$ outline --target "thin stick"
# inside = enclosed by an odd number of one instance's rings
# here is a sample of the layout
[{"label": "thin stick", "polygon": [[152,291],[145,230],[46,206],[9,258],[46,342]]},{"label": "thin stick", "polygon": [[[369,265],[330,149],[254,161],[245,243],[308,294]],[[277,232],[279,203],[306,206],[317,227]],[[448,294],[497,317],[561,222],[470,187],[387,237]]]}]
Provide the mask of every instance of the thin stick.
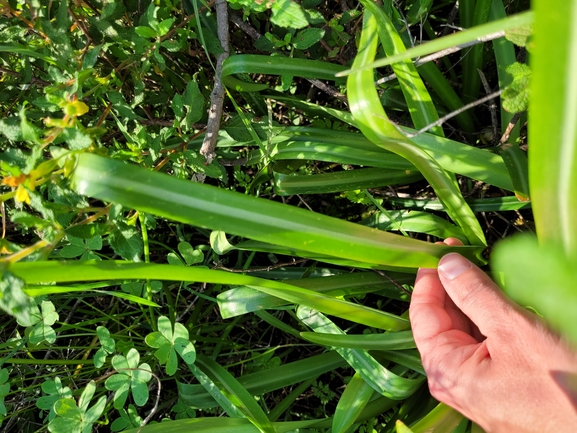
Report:
[{"label": "thin stick", "polygon": [[403,287],[400,284],[383,272],[379,270],[373,269],[373,271],[389,280],[392,284],[396,286],[397,288],[405,293],[410,297],[411,297],[411,293]]},{"label": "thin stick", "polygon": [[223,110],[225,90],[222,80],[222,68],[224,60],[229,57],[229,37],[228,10],[226,0],[216,0],[215,4],[218,36],[223,52],[217,56],[217,63],[216,67],[214,87],[210,97],[210,104],[206,132],[200,152],[205,157],[207,165],[211,163],[216,155],[215,151]]},{"label": "thin stick", "polygon": [[436,126],[440,126],[446,121],[469,109],[484,103],[501,95],[504,90],[499,90],[480,99],[465,105],[459,109],[452,112],[442,117],[436,121],[428,125],[414,133],[410,134],[406,134],[406,138],[412,138],[417,136],[423,133]]},{"label": "thin stick", "polygon": [[[492,99],[488,105],[490,111],[492,124],[492,136],[491,141],[493,144],[497,141],[498,129],[497,106]],[[486,93],[490,95],[491,89],[487,81],[484,73],[478,68],[478,72],[484,88]]]},{"label": "thin stick", "polygon": [[[423,64],[440,58],[456,52],[468,47],[481,43],[493,40],[505,36],[505,31],[499,31],[479,38],[473,41],[462,44],[443,50],[437,52],[421,58],[413,63],[417,67]],[[392,80],[396,78],[396,74],[392,74],[376,81],[375,84],[378,85]]]},{"label": "thin stick", "polygon": [[[348,103],[346,96],[339,92],[336,88],[325,83],[319,80],[313,79],[305,79],[320,90],[335,98],[340,100],[346,104]],[[254,40],[258,40],[262,35],[255,29],[247,23],[243,21],[241,17],[240,17],[234,13],[230,13],[230,20],[244,32]]]},{"label": "thin stick", "polygon": [[217,263],[213,263],[216,265],[212,269],[219,269],[234,273],[247,273],[254,272],[269,271],[273,269],[294,265],[306,262],[311,259],[304,259],[294,260],[290,262],[258,268],[246,269],[234,269],[225,267]]},{"label": "thin stick", "polygon": [[515,127],[522,113],[520,111],[519,113],[515,113],[515,114],[511,119],[507,127],[500,140],[501,145],[502,144],[506,143],[509,139],[510,135],[512,131]]}]

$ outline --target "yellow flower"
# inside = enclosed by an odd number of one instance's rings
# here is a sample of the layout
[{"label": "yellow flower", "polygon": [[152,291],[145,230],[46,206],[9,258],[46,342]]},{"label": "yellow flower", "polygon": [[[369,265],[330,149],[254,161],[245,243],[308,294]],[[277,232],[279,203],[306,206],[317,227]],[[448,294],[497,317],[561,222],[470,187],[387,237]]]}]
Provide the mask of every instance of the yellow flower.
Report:
[{"label": "yellow flower", "polygon": [[29,194],[27,190],[24,186],[20,184],[16,190],[15,199],[20,202],[24,202],[28,204],[30,204],[30,198]]}]

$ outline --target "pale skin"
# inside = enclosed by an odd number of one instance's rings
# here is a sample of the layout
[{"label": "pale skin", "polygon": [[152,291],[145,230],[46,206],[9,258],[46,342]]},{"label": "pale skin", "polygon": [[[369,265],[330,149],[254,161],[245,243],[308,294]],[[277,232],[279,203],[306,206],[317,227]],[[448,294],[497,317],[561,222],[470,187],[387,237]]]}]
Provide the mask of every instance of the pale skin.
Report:
[{"label": "pale skin", "polygon": [[[410,306],[410,317],[415,341],[421,355],[431,394],[438,400],[447,404],[478,424],[488,433],[513,432],[518,433],[577,432],[577,396],[570,391],[577,388],[567,384],[577,376],[577,352],[550,330],[538,316],[513,303],[483,271],[455,252],[442,257],[438,269],[419,269]],[[444,242],[450,245],[462,245],[458,240],[450,238]]]}]

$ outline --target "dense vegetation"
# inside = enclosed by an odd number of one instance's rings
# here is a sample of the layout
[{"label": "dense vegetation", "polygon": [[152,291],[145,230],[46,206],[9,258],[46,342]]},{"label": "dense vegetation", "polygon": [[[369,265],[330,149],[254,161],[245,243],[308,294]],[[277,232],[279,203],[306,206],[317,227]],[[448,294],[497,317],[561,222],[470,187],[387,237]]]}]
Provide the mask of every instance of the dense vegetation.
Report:
[{"label": "dense vegetation", "polygon": [[[511,296],[536,309],[569,335],[575,311],[558,306],[573,298],[571,264],[577,246],[571,213],[577,202],[566,185],[575,185],[575,132],[565,125],[576,124],[577,89],[567,85],[574,59],[575,1],[536,1],[532,13],[524,0],[385,0],[381,6],[369,0],[183,1],[5,1],[0,3],[0,156],[2,228],[1,251],[0,423],[6,431],[86,432],[90,431],[325,432],[384,432],[403,431],[474,432],[477,427],[430,396],[406,315],[416,268],[435,267],[440,256],[454,250],[485,266],[497,241],[515,232],[537,232],[542,246],[524,236],[498,247],[493,265],[507,281]],[[539,290],[547,279],[536,264],[546,261],[558,279],[545,304]],[[449,236],[460,238],[466,246],[451,247],[432,244]],[[537,44],[531,40],[534,20]],[[525,64],[529,50],[533,68]]]}]

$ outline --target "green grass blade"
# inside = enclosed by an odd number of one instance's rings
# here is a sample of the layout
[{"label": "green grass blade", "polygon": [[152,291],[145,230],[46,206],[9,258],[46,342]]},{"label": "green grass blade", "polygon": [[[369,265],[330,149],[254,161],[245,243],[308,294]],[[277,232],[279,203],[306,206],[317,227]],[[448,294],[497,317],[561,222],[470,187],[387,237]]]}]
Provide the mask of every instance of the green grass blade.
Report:
[{"label": "green grass blade", "polygon": [[[280,136],[273,138],[273,145],[269,150],[270,159],[293,159],[326,161],[402,170],[415,170],[414,166],[405,159],[387,150],[375,145],[361,134],[341,131],[336,132],[311,128],[287,127]],[[430,134],[421,134],[411,140],[434,158],[444,170],[463,175],[510,191],[514,189],[505,164],[500,156],[487,150],[480,149],[441,137]],[[249,158],[249,163],[257,163],[261,155],[257,150]],[[402,132],[409,134],[414,133],[413,129],[401,127]],[[387,142],[393,140],[383,139]]]},{"label": "green grass blade", "polygon": [[[453,220],[461,227],[467,238],[473,244],[486,245],[483,232],[476,218],[464,200],[453,177],[443,170],[435,160],[425,151],[405,137],[388,119],[381,105],[377,92],[372,83],[373,70],[362,70],[349,76],[347,84],[350,108],[363,134],[374,143],[398,154],[413,163],[432,186]],[[376,28],[377,22],[368,11],[365,11],[365,17],[359,45],[359,51],[352,66],[360,66],[371,62],[374,58],[377,47]]]},{"label": "green grass blade", "polygon": [[[270,149],[269,156],[272,161],[290,159],[322,161],[353,165],[358,165],[370,167],[378,167],[391,170],[415,170],[414,166],[404,159],[390,152],[375,146],[371,150],[362,148],[358,149],[354,148],[355,142],[346,145],[335,143],[329,143],[318,141],[311,137],[311,141],[295,140],[289,139],[276,144]],[[260,157],[260,151],[252,151],[246,164],[257,163]],[[356,141],[359,142],[365,139],[359,134],[355,134]]]},{"label": "green grass blade", "polygon": [[277,296],[291,303],[307,305],[331,315],[363,324],[391,331],[403,330],[409,327],[409,321],[399,317],[385,312],[283,283],[240,274],[218,271],[196,267],[188,267],[143,263],[111,261],[94,263],[76,262],[49,262],[29,262],[17,263],[11,266],[11,271],[18,276],[31,283],[48,282],[59,282],[125,279],[156,279],[172,281],[196,281],[216,284],[245,285],[273,296]]},{"label": "green grass blade", "polygon": [[500,153],[509,171],[513,184],[516,197],[521,201],[526,202],[530,200],[528,166],[528,159],[526,153],[519,148],[518,144],[504,143],[500,149]]},{"label": "green grass blade", "polygon": [[369,401],[374,391],[372,387],[356,372],[347,385],[338,402],[333,419],[332,428],[332,433],[345,433],[349,427],[353,425],[362,411]]},{"label": "green grass blade", "polygon": [[277,433],[267,416],[261,407],[249,392],[225,369],[213,360],[201,355],[197,355],[196,364],[216,383],[220,384],[223,391],[230,401],[237,406],[244,415],[263,433]]},{"label": "green grass blade", "polygon": [[[347,364],[342,357],[335,352],[328,352],[323,354],[310,357],[276,367],[263,370],[242,376],[237,379],[240,384],[252,395],[260,395],[280,389],[310,379],[314,379],[323,374]],[[217,403],[211,395],[200,384],[192,385],[176,381],[180,397],[187,404],[197,408],[208,409],[216,406]]]},{"label": "green grass blade", "polygon": [[54,285],[29,285],[23,290],[25,294],[32,297],[45,296],[51,294],[64,294],[76,292],[89,292],[91,291],[101,295],[113,296],[133,302],[138,304],[155,307],[161,307],[156,303],[140,297],[126,293],[115,291],[109,291],[94,289],[89,289],[82,287],[56,286]]},{"label": "green grass blade", "polygon": [[577,3],[573,1],[552,1],[538,0],[533,3],[536,16],[534,31],[534,46],[531,57],[532,70],[529,115],[529,140],[531,144],[531,155],[529,163],[530,189],[537,232],[540,243],[554,243],[562,246],[568,255],[577,256],[577,228],[576,224],[577,206],[577,196],[574,189],[577,184],[577,79],[577,11]]},{"label": "green grass blade", "polygon": [[[413,379],[408,379],[396,375],[384,367],[365,351],[355,349],[337,348],[335,349],[372,388],[384,396],[388,398],[400,400],[408,397],[414,393],[422,383],[425,378]],[[331,321],[319,312],[305,307],[299,307],[297,310],[297,315],[306,325],[310,327],[316,332],[336,334],[344,334],[344,332]]]},{"label": "green grass blade", "polygon": [[274,189],[276,194],[284,196],[298,194],[320,194],[371,188],[383,187],[389,185],[408,184],[422,179],[422,175],[417,171],[384,170],[380,168],[364,168],[337,172],[313,175],[287,175],[280,173],[274,173]]},{"label": "green grass blade", "polygon": [[406,349],[404,350],[388,350],[373,352],[372,353],[375,358],[384,362],[387,361],[392,361],[402,366],[407,367],[425,376],[427,375],[423,367],[419,352],[415,349]]},{"label": "green grass blade", "polygon": [[[246,419],[239,418],[211,417],[197,418],[176,420],[147,425],[140,428],[125,430],[126,433],[188,433],[192,432],[197,433],[259,433],[259,429]],[[321,427],[328,422],[324,420],[308,420],[304,421],[280,422],[273,423],[274,432],[278,433],[287,433],[310,428]]]},{"label": "green grass blade", "polygon": [[308,388],[315,383],[315,379],[308,379],[297,386],[293,388],[291,392],[272,408],[268,415],[271,421],[275,421],[292,406],[294,402],[302,396]]},{"label": "green grass blade", "polygon": [[[438,120],[439,116],[427,89],[420,76],[416,68],[410,59],[390,65],[397,77],[407,104],[411,118],[416,129],[420,129]],[[381,44],[387,56],[391,56],[406,52],[406,48],[400,36],[391,20],[383,10],[375,3],[369,0],[361,0],[361,4],[373,15],[377,23],[378,33]],[[443,132],[442,127],[438,126],[431,129],[431,133],[443,136]]]},{"label": "green grass blade", "polygon": [[377,334],[360,334],[356,335],[342,334],[327,334],[315,332],[301,332],[300,336],[306,340],[321,345],[335,347],[339,347],[369,351],[370,350],[397,350],[412,349],[416,347],[411,331],[402,331],[398,332]]},{"label": "green grass blade", "polygon": [[434,40],[407,50],[403,53],[361,65],[355,65],[350,69],[337,74],[340,76],[344,76],[361,71],[386,66],[408,59],[431,54],[461,44],[467,43],[499,31],[504,31],[520,27],[532,23],[534,19],[534,15],[532,11],[529,11],[513,15],[504,19],[487,23],[480,26]]},{"label": "green grass blade", "polygon": [[[463,82],[462,93],[463,97],[462,99],[465,104],[470,102],[478,98],[481,84],[480,76],[478,71],[483,69],[483,63],[484,45],[482,42],[471,47],[463,59],[463,73],[462,78]],[[477,28],[488,21],[492,0],[476,0],[472,23],[471,27]]]},{"label": "green grass blade", "polygon": [[263,92],[261,96],[270,98],[273,100],[284,102],[287,106],[299,109],[306,113],[326,118],[332,117],[352,126],[354,126],[354,120],[350,112],[336,109],[331,107],[318,105],[310,102],[304,101],[295,97],[289,96],[275,92]]},{"label": "green grass blade", "polygon": [[462,230],[445,219],[430,213],[425,212],[401,210],[402,211],[388,211],[389,215],[379,212],[361,221],[360,224],[378,228],[381,230],[404,230],[408,232],[424,233],[444,239],[451,237],[455,237],[465,242],[466,238]]},{"label": "green grass blade", "polygon": [[442,403],[441,403],[419,421],[410,427],[413,433],[420,433],[439,432],[437,433],[451,432],[462,421],[463,417],[460,413],[448,406]]},{"label": "green grass blade", "polygon": [[[177,221],[287,247],[355,261],[372,265],[384,265],[404,267],[435,267],[440,257],[448,252],[448,247],[430,244],[380,231],[290,206],[233,192],[202,184],[178,179],[118,161],[91,154],[81,154],[78,160],[72,179],[74,188],[81,194],[121,204],[126,207],[165,217]],[[482,247],[453,247],[476,262],[480,260],[474,256],[482,251]]]},{"label": "green grass blade", "polygon": [[213,380],[198,367],[193,364],[189,364],[188,367],[206,391],[221,408],[232,418],[243,418],[245,417],[241,410],[231,402],[227,395],[221,390]]},{"label": "green grass blade", "polygon": [[[408,301],[408,296],[390,281],[377,273],[369,272],[359,272],[352,274],[346,274],[329,277],[299,279],[301,280],[284,280],[288,284],[304,288],[335,297],[355,296],[378,292],[384,296],[399,300]],[[222,292],[217,297],[221,314],[226,317],[233,317],[251,312],[277,308],[289,302],[245,286],[241,286]],[[387,276],[394,279],[397,284],[414,284],[414,274],[399,274],[387,272]]]},{"label": "green grass blade", "polygon": [[[498,80],[500,89],[504,89],[511,81],[510,75],[506,73],[506,68],[510,65],[516,62],[516,56],[514,44],[504,37],[492,41],[495,58],[497,65]],[[490,16],[490,20],[502,19],[506,17],[506,11],[504,6],[502,0],[493,0],[491,4]],[[501,118],[501,133],[504,133],[514,114],[507,112],[503,107],[501,102],[500,116]],[[519,137],[520,127],[518,123],[511,132],[508,140],[512,143],[516,143]]]},{"label": "green grass blade", "polygon": [[276,56],[242,54],[228,57],[223,64],[222,76],[225,77],[235,74],[246,73],[253,73],[271,75],[288,75],[306,78],[328,80],[335,81],[336,74],[345,70],[343,66],[327,62],[297,58],[292,58]]},{"label": "green grass blade", "polygon": [[459,17],[460,23],[462,27],[467,28],[472,27],[474,18],[476,0],[460,0],[459,5]]},{"label": "green grass blade", "polygon": [[[515,196],[509,196],[505,197],[488,198],[468,200],[466,201],[474,212],[511,211],[531,207],[531,203],[526,203],[520,202]],[[443,205],[438,200],[416,199],[409,199],[393,197],[388,197],[387,201],[395,205],[401,206],[405,208],[438,211],[444,211]]]}]

